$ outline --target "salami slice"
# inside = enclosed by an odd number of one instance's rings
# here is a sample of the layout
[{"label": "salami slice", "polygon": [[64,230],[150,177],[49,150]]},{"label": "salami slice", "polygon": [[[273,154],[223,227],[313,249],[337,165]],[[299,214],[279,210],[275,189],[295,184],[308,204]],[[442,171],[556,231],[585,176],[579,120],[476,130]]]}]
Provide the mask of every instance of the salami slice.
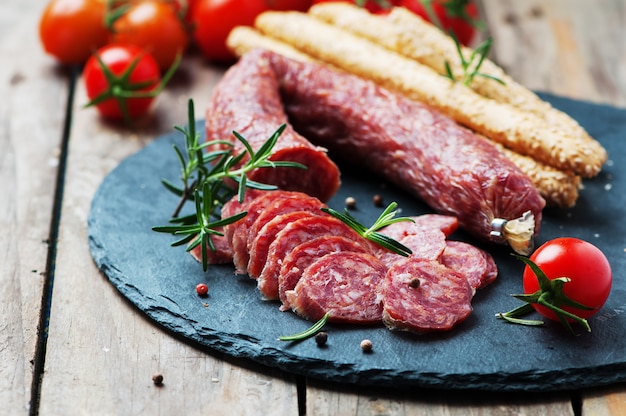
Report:
[{"label": "salami slice", "polygon": [[319,258],[329,253],[346,251],[355,252],[370,252],[370,246],[342,236],[323,236],[302,243],[297,246],[283,259],[278,279],[279,297],[282,303],[280,309],[284,311],[292,308],[286,296],[286,291],[294,289],[302,274],[307,267]]},{"label": "salami slice", "polygon": [[[207,264],[227,264],[232,262],[233,256],[230,243],[228,241],[226,236],[213,235],[211,238],[214,246],[214,250],[208,247],[206,252],[207,256]],[[199,262],[201,263],[202,261],[201,245],[198,245],[190,251],[191,256]],[[223,233],[223,228],[221,230]]]},{"label": "salami slice", "polygon": [[[375,171],[424,201],[438,213],[457,217],[460,227],[480,238],[498,243],[515,241],[501,231],[501,224],[513,220],[532,225],[529,238],[538,232],[545,202],[528,177],[516,166],[490,141],[459,125],[451,119],[425,105],[385,89],[372,82],[313,63],[299,62],[268,52],[262,55],[271,62],[275,73],[281,81],[281,89],[285,110],[296,129],[315,143]],[[520,244],[515,246],[527,250]]]},{"label": "salami slice", "polygon": [[440,260],[442,264],[451,269],[456,271],[465,277],[473,289],[478,289],[483,287],[494,281],[498,275],[497,267],[494,260],[487,252],[467,243],[459,241],[448,241]]},{"label": "salami slice", "polygon": [[286,295],[294,311],[305,318],[314,321],[321,319],[326,312],[330,313],[328,320],[334,322],[364,324],[380,322],[382,318],[382,303],[378,295],[378,288],[385,276],[387,270],[385,266],[373,256],[366,253],[344,252],[335,252],[323,256],[309,266],[304,272],[301,278],[293,290],[287,291]]},{"label": "salami slice", "polygon": [[[240,212],[247,211],[249,204],[254,200],[268,194],[267,192],[254,189],[248,189],[244,194],[243,202],[238,202],[238,196],[233,197],[222,206],[221,215],[222,218],[226,218]],[[234,242],[235,236],[241,235],[240,227],[245,227],[248,221],[255,216],[254,211],[252,214],[248,213],[244,218],[234,223],[226,225],[223,229],[226,241],[229,247],[231,254],[231,261],[235,262],[236,269],[236,273],[245,274],[245,267],[243,270],[236,265],[241,262],[239,262],[234,259],[233,247],[237,246]]]},{"label": "salami slice", "polygon": [[[338,168],[328,156],[325,149],[313,145],[293,129],[289,122],[281,101],[280,88],[280,80],[267,54],[255,53],[242,57],[236,64],[229,68],[214,89],[206,110],[206,141],[231,140],[233,145],[233,154],[239,154],[245,150],[244,146],[231,132],[236,131],[246,139],[254,150],[258,150],[262,145],[281,125],[286,124],[285,129],[275,145],[270,159],[298,162],[306,166],[306,170],[294,168],[260,168],[249,173],[249,179],[277,186],[282,189],[300,191],[318,197],[324,202],[334,195],[340,184]],[[240,163],[244,163],[249,159],[245,157]]]},{"label": "salami slice", "polygon": [[289,224],[303,218],[316,217],[315,213],[304,211],[295,211],[290,213],[279,215],[264,225],[259,231],[256,238],[251,246],[249,253],[249,261],[247,267],[247,272],[250,277],[256,279],[259,277],[267,260],[270,246],[279,232]]},{"label": "salami slice", "polygon": [[412,222],[405,221],[394,223],[380,230],[380,232],[396,240],[400,240],[402,237],[419,232],[424,228],[437,229],[443,232],[446,237],[448,237],[458,229],[458,220],[455,216],[435,214],[424,214],[417,216],[411,216]]},{"label": "salami slice", "polygon": [[259,215],[248,230],[247,243],[248,250],[250,249],[254,241],[259,230],[268,222],[277,216],[291,212],[298,211],[307,211],[321,215],[321,208],[327,206],[317,198],[298,192],[280,192],[278,197],[270,202]]},{"label": "salami slice", "polygon": [[296,220],[286,225],[276,236],[269,247],[267,256],[262,270],[258,278],[258,287],[264,298],[272,300],[279,299],[279,276],[283,259],[298,245],[315,238],[324,236],[326,237],[336,235],[343,236],[357,242],[362,238],[353,230],[341,221],[328,215],[323,216],[311,216]]},{"label": "salami slice", "polygon": [[227,226],[228,234],[230,238],[231,249],[233,253],[233,262],[235,265],[235,274],[246,274],[248,270],[248,262],[250,258],[248,251],[248,230],[254,222],[263,211],[268,204],[277,197],[277,193],[273,192],[265,192],[257,197],[243,203],[240,208],[248,212],[248,214],[240,220]]},{"label": "salami slice", "polygon": [[388,271],[381,286],[381,294],[384,306],[383,315],[383,322],[389,329],[415,332],[420,333],[449,330],[454,326],[465,320],[470,314],[472,310],[471,302],[473,291],[466,278],[436,261],[410,258],[394,264]]},{"label": "salami slice", "polygon": [[[438,229],[430,228],[413,228],[412,233],[401,237],[398,241],[402,244],[411,249],[413,253],[408,257],[430,260],[439,260],[447,245],[444,233]],[[381,247],[375,252],[383,264],[390,268],[396,262],[406,258],[389,251]]]}]

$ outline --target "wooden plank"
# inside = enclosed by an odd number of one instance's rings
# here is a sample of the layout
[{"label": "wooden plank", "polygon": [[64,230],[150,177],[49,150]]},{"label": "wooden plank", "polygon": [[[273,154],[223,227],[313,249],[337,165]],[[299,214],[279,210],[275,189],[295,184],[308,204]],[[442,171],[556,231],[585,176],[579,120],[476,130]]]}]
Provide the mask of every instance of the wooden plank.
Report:
[{"label": "wooden plank", "polygon": [[483,8],[489,24],[490,32],[494,39],[493,54],[498,63],[517,80],[532,89],[546,91],[575,98],[613,104],[621,106],[626,105],[626,78],[624,74],[626,49],[624,23],[626,13],[622,0],[600,0],[592,2],[584,0],[528,0],[524,1],[504,0],[482,0]]},{"label": "wooden plank", "polygon": [[[45,373],[42,390],[41,414],[235,414],[250,415],[261,414],[284,415],[297,413],[297,390],[292,378],[274,370],[244,367],[192,347],[166,333],[142,315],[119,294],[97,270],[91,258],[87,243],[87,218],[92,197],[102,179],[124,158],[138,150],[160,134],[172,131],[172,126],[186,124],[187,98],[194,98],[197,118],[203,118],[204,107],[212,87],[221,76],[222,71],[209,66],[198,57],[191,57],[185,61],[170,85],[158,99],[152,116],[144,120],[131,132],[125,127],[101,121],[94,109],[82,109],[86,99],[82,81],[77,87],[62,216]],[[153,386],[152,375],[158,372],[164,375],[164,387]]]},{"label": "wooden plank", "polygon": [[307,414],[316,415],[352,415],[369,416],[382,415],[405,416],[413,415],[428,416],[466,416],[475,415],[488,416],[522,414],[527,416],[574,415],[568,393],[549,394],[453,392],[421,390],[417,389],[409,392],[371,387],[361,388],[350,386],[333,386],[317,381],[309,381],[307,389],[306,406]]},{"label": "wooden plank", "polygon": [[0,67],[0,199],[0,226],[3,235],[0,239],[0,370],[0,413],[13,414],[28,414],[33,376],[33,365],[38,336],[38,327],[45,277],[49,235],[61,139],[68,89],[67,76],[41,50],[36,29],[39,15],[45,0],[4,0],[0,5],[0,54],[3,58]]}]

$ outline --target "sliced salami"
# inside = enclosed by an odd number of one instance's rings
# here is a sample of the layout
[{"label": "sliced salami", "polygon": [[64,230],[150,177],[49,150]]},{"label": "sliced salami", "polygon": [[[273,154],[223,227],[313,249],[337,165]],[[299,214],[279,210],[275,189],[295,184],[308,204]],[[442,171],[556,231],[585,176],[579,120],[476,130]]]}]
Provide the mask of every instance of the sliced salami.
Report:
[{"label": "sliced salami", "polygon": [[334,322],[361,324],[367,324],[380,322],[382,318],[382,303],[378,293],[378,288],[385,276],[387,269],[378,259],[368,253],[342,252],[335,252],[323,256],[309,266],[304,272],[301,278],[293,290],[287,291],[286,295],[294,311],[302,317],[314,321],[321,319],[325,313],[330,312],[328,320]]},{"label": "sliced salami", "polygon": [[[208,247],[206,252],[207,256],[207,264],[227,264],[232,262],[233,258],[231,247],[227,239],[226,235],[220,236],[214,234],[211,238],[214,246],[214,250]],[[198,245],[190,251],[191,256],[199,262],[201,263],[202,261],[201,245]],[[223,229],[221,229],[222,233]]]},{"label": "sliced salami", "polygon": [[498,271],[494,260],[487,252],[467,243],[459,241],[448,241],[440,260],[442,264],[463,275],[468,281],[471,287],[476,290],[485,286],[492,282],[496,279]]},{"label": "sliced salami", "polygon": [[279,276],[283,259],[297,246],[305,242],[318,237],[327,237],[336,235],[345,237],[354,241],[358,241],[362,239],[357,233],[341,221],[328,215],[322,216],[311,216],[296,220],[286,225],[276,236],[269,247],[267,256],[262,270],[258,278],[258,287],[263,296],[267,299],[274,300],[279,299]]},{"label": "sliced salami", "polygon": [[321,215],[321,208],[327,206],[317,198],[298,192],[283,192],[280,196],[267,205],[263,211],[248,229],[247,246],[249,251],[254,241],[259,230],[268,222],[277,216],[291,212],[298,211],[308,211],[316,214]]},{"label": "sliced salami", "polygon": [[[247,211],[247,215],[240,220],[232,224],[226,226],[226,234],[229,239],[233,256],[233,261],[236,274],[245,274],[247,271],[247,265],[249,258],[247,247],[247,235],[248,229],[262,211],[265,205],[271,200],[276,197],[276,192],[265,192],[254,195],[249,200],[246,200],[238,206],[239,212],[243,211]],[[238,203],[234,201],[233,204],[236,208]],[[234,208],[227,207],[229,211]]]},{"label": "sliced salami", "polygon": [[[412,254],[408,257],[430,260],[439,260],[446,247],[446,241],[445,234],[438,229],[432,228],[416,228],[414,227],[410,233],[399,238],[399,242],[412,250]],[[405,258],[381,247],[375,253],[379,258],[387,267],[391,267],[394,263]]]},{"label": "sliced salami", "polygon": [[390,237],[396,240],[400,240],[402,237],[419,232],[424,228],[437,229],[443,232],[446,237],[448,237],[458,229],[458,220],[455,216],[436,214],[424,214],[422,215],[409,217],[414,221],[412,222],[405,221],[394,223],[380,230],[381,233]]},{"label": "sliced salami", "polygon": [[326,254],[345,251],[366,253],[371,252],[369,244],[363,244],[352,239],[341,236],[322,236],[302,243],[297,246],[283,259],[278,279],[279,297],[282,303],[280,309],[284,311],[292,308],[286,296],[286,291],[294,289],[302,274],[307,267],[315,261]]},{"label": "sliced salami", "polygon": [[454,326],[465,320],[470,314],[472,310],[471,302],[473,291],[465,277],[436,261],[410,258],[395,263],[388,271],[381,286],[381,294],[384,306],[383,315],[383,322],[389,329],[415,332],[420,333],[449,330]]},{"label": "sliced salami", "polygon": [[316,214],[306,211],[295,211],[290,213],[279,215],[264,225],[259,231],[256,238],[251,246],[249,253],[249,261],[247,265],[247,272],[250,277],[256,279],[259,277],[267,260],[270,246],[280,231],[291,223],[304,218],[315,217]]}]

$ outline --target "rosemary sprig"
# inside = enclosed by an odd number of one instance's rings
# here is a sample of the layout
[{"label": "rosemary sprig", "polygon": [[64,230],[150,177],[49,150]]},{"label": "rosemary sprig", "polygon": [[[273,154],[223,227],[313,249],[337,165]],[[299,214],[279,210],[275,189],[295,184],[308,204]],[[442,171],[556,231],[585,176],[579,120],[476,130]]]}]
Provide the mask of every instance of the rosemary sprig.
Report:
[{"label": "rosemary sprig", "polygon": [[303,340],[312,336],[313,336],[323,328],[327,321],[330,315],[330,312],[327,312],[324,316],[309,328],[302,332],[296,334],[285,336],[280,336],[278,339],[282,341],[298,341]]},{"label": "rosemary sprig", "polygon": [[[181,165],[181,188],[164,179],[162,183],[166,189],[180,197],[170,221],[170,225],[153,227],[153,231],[173,234],[182,237],[174,242],[173,246],[188,244],[188,251],[201,244],[203,271],[208,267],[208,248],[215,250],[211,236],[223,236],[219,228],[237,221],[245,216],[247,212],[241,212],[226,218],[221,218],[220,209],[227,200],[237,194],[240,201],[244,199],[245,189],[252,188],[272,191],[276,186],[249,180],[246,175],[253,170],[260,168],[290,167],[306,169],[304,165],[295,162],[270,160],[274,146],[287,125],[281,125],[258,150],[254,151],[248,141],[236,131],[232,133],[243,145],[245,150],[236,155],[232,155],[232,143],[220,140],[201,143],[200,135],[196,132],[193,100],[188,101],[188,126],[184,128],[175,126],[185,137],[185,147],[183,151],[174,144],[174,149]],[[195,214],[178,217],[187,201],[195,201]],[[207,152],[209,147],[225,144],[227,148]],[[227,180],[237,182],[237,190],[227,185]],[[242,166],[238,167],[247,155],[248,159]]]},{"label": "rosemary sprig", "polygon": [[445,62],[446,75],[445,76],[453,81],[458,81],[463,83],[464,85],[469,86],[475,77],[479,76],[496,81],[504,85],[504,81],[494,76],[479,71],[482,64],[489,53],[493,41],[491,37],[488,38],[473,50],[468,58],[464,56],[460,43],[454,34],[450,34],[454,40],[460,60],[463,73],[459,79],[456,78],[453,73],[449,62]]},{"label": "rosemary sprig", "polygon": [[414,222],[410,217],[399,217],[395,218],[397,211],[397,202],[391,202],[385,209],[371,227],[368,228],[363,225],[346,210],[342,213],[330,208],[322,208],[323,211],[339,219],[355,230],[358,234],[367,239],[397,254],[407,257],[413,252],[410,249],[397,241],[377,231],[389,225],[398,222],[407,221]]}]

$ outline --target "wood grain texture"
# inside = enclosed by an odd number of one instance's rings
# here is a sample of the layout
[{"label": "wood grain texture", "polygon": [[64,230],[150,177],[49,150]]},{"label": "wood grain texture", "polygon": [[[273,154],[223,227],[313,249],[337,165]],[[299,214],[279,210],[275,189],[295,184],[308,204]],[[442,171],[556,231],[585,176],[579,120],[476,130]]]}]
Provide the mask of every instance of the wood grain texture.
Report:
[{"label": "wood grain texture", "polygon": [[[421,391],[407,392],[339,386],[307,379],[304,394],[298,394],[294,377],[274,369],[243,363],[196,348],[164,331],[130,305],[94,266],[87,244],[87,218],[91,199],[101,180],[122,160],[177,124],[184,124],[187,98],[195,98],[197,117],[204,117],[204,103],[223,71],[192,54],[159,100],[152,114],[132,129],[102,121],[94,110],[81,109],[86,100],[82,83],[77,83],[58,243],[48,342],[40,404],[40,415],[79,414],[299,415],[303,409],[307,415],[574,415],[612,415],[626,413],[626,385],[599,388],[581,393],[582,409],[574,409],[569,394],[474,394]],[[29,411],[34,359],[44,287],[56,181],[61,153],[62,132],[69,91],[68,73],[42,52],[37,35],[38,18],[48,0],[1,0],[0,5],[0,191],[0,284],[0,415],[26,415]],[[532,89],[626,107],[626,4],[621,0],[481,0],[480,4],[494,40],[493,58],[518,81]],[[156,372],[164,375],[164,385],[156,388],[151,379]]]},{"label": "wood grain texture", "polygon": [[584,0],[527,0],[523,1],[507,0],[482,0],[482,8],[494,41],[492,52],[495,59],[513,78],[532,89],[546,91],[574,98],[622,106],[626,106],[626,33],[624,29],[626,21],[626,4],[620,0],[599,0],[592,2]]},{"label": "wood grain texture", "polygon": [[[173,81],[158,99],[151,115],[137,124],[133,131],[113,123],[104,122],[94,109],[80,108],[87,102],[82,82],[77,85],[63,205],[45,371],[40,408],[41,414],[222,414],[267,414],[284,415],[297,413],[297,394],[295,384],[290,377],[274,371],[253,371],[197,350],[167,333],[148,320],[124,299],[97,269],[90,256],[87,237],[87,219],[92,198],[103,177],[124,158],[135,152],[161,134],[172,131],[172,126],[186,124],[187,98],[193,98],[196,104],[196,117],[201,118],[212,87],[221,76],[222,70],[205,65],[199,57],[191,57],[186,60]],[[159,388],[153,385],[152,375],[158,372],[164,375],[164,386]],[[196,282],[189,282],[189,290],[194,290]],[[277,404],[267,409],[267,402]],[[139,246],[136,255],[143,255]]]},{"label": "wood grain texture", "polygon": [[20,415],[28,413],[33,376],[35,352],[39,333],[38,328],[46,270],[49,238],[62,128],[68,92],[68,84],[66,75],[47,58],[39,49],[36,28],[40,8],[45,1],[39,0],[1,2],[0,7],[0,98],[0,203],[0,286],[0,402],[0,414]]}]

